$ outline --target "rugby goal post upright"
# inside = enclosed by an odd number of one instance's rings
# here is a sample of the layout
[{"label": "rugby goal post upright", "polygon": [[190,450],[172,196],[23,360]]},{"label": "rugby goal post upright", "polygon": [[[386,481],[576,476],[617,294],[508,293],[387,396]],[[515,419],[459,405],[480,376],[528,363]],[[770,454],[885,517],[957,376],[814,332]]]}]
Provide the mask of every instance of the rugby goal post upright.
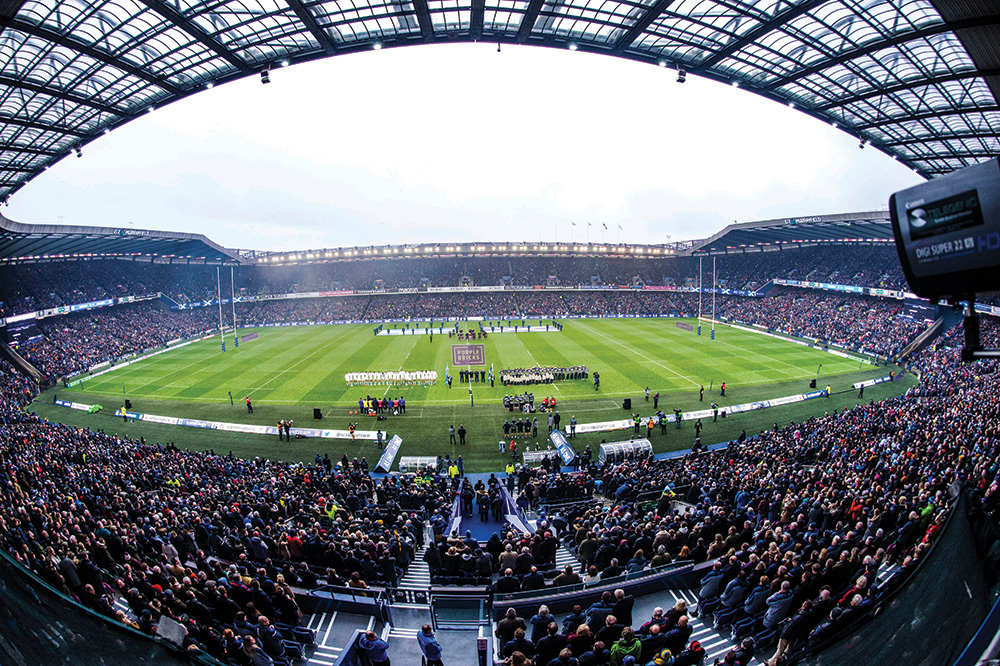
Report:
[{"label": "rugby goal post upright", "polygon": [[238,348],[239,342],[235,304],[235,286],[234,267],[231,265],[231,300],[233,320],[234,348]]},{"label": "rugby goal post upright", "polygon": [[713,280],[712,303],[712,318],[711,339],[715,340],[715,330],[716,308],[716,294],[718,282],[717,283],[716,258],[717,257],[713,256]]},{"label": "rugby goal post upright", "polygon": [[225,333],[223,323],[221,288],[220,268],[217,265],[217,289],[216,293],[218,301],[219,313],[219,327],[221,342],[221,347],[223,352],[226,352],[225,339]]},{"label": "rugby goal post upright", "polygon": [[698,289],[699,300],[698,301],[698,316],[697,335],[701,335],[702,305],[703,283],[703,257],[699,257],[699,266]]}]

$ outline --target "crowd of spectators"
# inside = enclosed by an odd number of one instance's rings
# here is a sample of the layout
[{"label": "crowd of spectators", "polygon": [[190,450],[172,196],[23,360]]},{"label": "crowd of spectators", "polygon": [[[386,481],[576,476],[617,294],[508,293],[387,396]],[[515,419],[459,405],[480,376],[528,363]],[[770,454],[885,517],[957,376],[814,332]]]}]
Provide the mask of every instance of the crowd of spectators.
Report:
[{"label": "crowd of spectators", "polygon": [[[706,651],[699,641],[691,639],[694,627],[690,625],[687,605],[682,600],[666,611],[658,606],[649,619],[633,617],[635,599],[623,589],[604,592],[599,600],[585,609],[577,605],[567,613],[557,617],[544,604],[529,618],[520,617],[514,608],[509,608],[497,624],[494,634],[498,641],[500,654],[513,666],[528,666],[535,664],[550,666],[624,666],[652,664],[658,666],[699,666],[705,661]],[[580,583],[580,576],[572,572],[571,568],[559,575]]]},{"label": "crowd of spectators", "polygon": [[191,336],[218,328],[212,312],[207,309],[187,311],[169,311],[159,301],[145,302],[76,313],[40,320],[39,328],[44,336],[19,344],[17,351],[51,381],[83,372],[100,363],[116,361],[148,349],[166,346],[168,341]]},{"label": "crowd of spectators", "polygon": [[[955,480],[982,492],[989,503],[1000,499],[995,460],[1000,451],[1000,376],[996,359],[961,366],[956,348],[962,333],[955,329],[913,360],[921,382],[902,396],[767,430],[718,452],[562,474],[550,469],[528,470],[517,476],[517,503],[543,506],[556,500],[579,499],[549,518],[535,534],[496,536],[482,547],[443,535],[451,498],[465,494],[464,480],[390,478],[377,483],[346,455],[336,464],[318,454],[311,466],[196,452],[46,422],[22,411],[35,393],[34,383],[0,364],[0,544],[12,557],[94,610],[150,632],[164,614],[186,624],[189,642],[227,660],[249,643],[226,635],[227,628],[256,625],[255,636],[274,619],[293,628],[298,622],[292,589],[328,583],[356,588],[396,583],[424,539],[434,539],[441,569],[498,573],[497,590],[605,577],[683,561],[716,563],[699,588],[699,610],[734,626],[736,635],[780,636],[779,649],[790,654],[816,646],[881,599],[926,553],[951,506],[947,489]],[[169,313],[147,303],[44,321],[45,343],[24,352],[52,374],[97,360],[109,360],[205,324],[196,313]],[[760,300],[723,300],[724,312],[789,332],[869,345],[878,335],[899,342],[910,335],[891,304],[798,293]],[[558,533],[568,535],[582,572],[564,571],[550,579]],[[566,638],[568,647],[586,622],[594,635],[607,628],[617,600],[609,600],[612,609],[597,621],[589,611]],[[624,627],[640,623],[616,618],[621,631],[607,648],[610,654],[635,649]],[[1000,326],[987,317],[981,326],[984,346],[1000,346]],[[115,611],[111,602],[115,595],[126,597],[134,619]],[[809,324],[792,330],[792,318],[809,313]],[[586,501],[598,488],[608,502]],[[674,512],[675,501],[684,501],[690,512]],[[682,626],[679,612],[666,633]],[[886,568],[896,573],[876,585]]]},{"label": "crowd of spectators", "polygon": [[353,298],[324,298],[257,301],[237,304],[237,313],[240,326],[245,327],[266,324],[301,322],[314,322],[318,323],[341,320],[360,320],[368,301],[368,297],[355,297]]},{"label": "crowd of spectators", "polygon": [[[273,627],[280,622],[291,635],[301,616],[293,592],[328,585],[350,588],[364,596],[369,586],[395,584],[413,559],[418,545],[442,530],[454,490],[446,481],[418,483],[411,478],[371,479],[357,459],[334,462],[318,453],[311,466],[193,451],[50,423],[23,411],[37,391],[33,383],[2,363],[0,367],[0,545],[7,554],[92,610],[151,634],[162,617],[169,617],[186,626],[185,647],[193,646],[238,665],[255,643],[274,658],[293,648]],[[126,600],[130,613],[115,608],[116,597]]]},{"label": "crowd of spectators", "polygon": [[[1000,363],[992,359],[963,366],[958,359],[962,333],[959,327],[921,354],[914,367],[921,373],[921,382],[901,397],[844,409],[732,442],[729,447],[710,453],[692,453],[682,458],[590,469],[569,475],[541,469],[529,470],[518,480],[522,494],[550,496],[554,488],[583,498],[547,515],[578,557],[584,582],[677,563],[714,563],[702,579],[696,612],[732,628],[737,647],[734,663],[745,663],[766,642],[778,651],[756,655],[771,664],[818,647],[849,623],[865,614],[906,578],[937,536],[952,504],[948,488],[955,481],[982,494],[987,505],[1000,506],[1000,479],[995,462],[1000,446]],[[986,347],[1000,348],[1000,327],[995,319],[983,318],[982,343]],[[584,613],[591,635],[607,625]],[[594,489],[603,494],[604,501],[592,500]]]},{"label": "crowd of spectators", "polygon": [[717,299],[718,316],[727,320],[759,326],[791,335],[810,337],[861,353],[883,357],[892,357],[924,330],[922,324],[901,316],[903,305],[899,302],[885,299],[865,298],[801,290],[789,291],[762,298],[721,297]]},{"label": "crowd of spectators", "polygon": [[316,299],[297,299],[242,303],[237,305],[238,316],[242,326],[280,322],[322,322],[334,320],[431,319],[450,319],[476,317],[515,319],[558,317],[573,315],[598,316],[649,315],[693,316],[697,314],[697,299],[680,292],[620,292],[616,291],[548,292],[527,291],[523,292],[481,292],[438,294],[386,294]]},{"label": "crowd of spectators", "polygon": [[[509,319],[571,315],[604,316],[664,315],[669,316],[694,316],[698,310],[697,298],[680,292],[599,291],[550,293],[528,292],[378,295],[260,301],[237,304],[238,323],[241,327],[292,322],[321,323],[339,320],[411,319],[415,317],[456,318],[483,316]],[[170,312],[159,300],[105,308],[38,320],[42,336],[20,343],[17,350],[51,381],[87,371],[97,364],[115,361],[148,349],[164,346],[169,341],[216,329],[216,311],[212,307]],[[766,297],[718,296],[716,302],[718,317],[797,336],[806,336],[858,352],[891,358],[923,330],[923,325],[901,315],[902,305],[895,301],[797,289],[778,289]],[[704,303],[703,312],[711,312]]]},{"label": "crowd of spectators", "polygon": [[0,317],[94,301],[162,292],[179,301],[199,300],[214,292],[216,279],[214,267],[180,266],[108,259],[98,260],[6,265],[0,268]]},{"label": "crowd of spectators", "polygon": [[[754,290],[773,278],[900,290],[907,289],[894,243],[877,245],[822,245],[790,250],[749,253],[716,257],[721,286],[734,289]],[[711,257],[705,256],[703,264],[707,283],[709,278]]]},{"label": "crowd of spectators", "polygon": [[[618,257],[510,257],[374,259],[293,265],[248,265],[236,267],[234,290],[226,270],[221,286],[223,296],[233,291],[238,295],[262,295],[321,291],[414,289],[424,287],[490,286],[576,286],[696,285],[699,273],[699,256],[650,258]],[[218,287],[214,266],[156,264],[126,260],[104,259],[0,266],[0,317],[104,299],[161,292],[171,299],[183,303],[214,298]],[[894,247],[890,244],[876,246],[856,245],[814,246],[791,250],[716,255],[719,286],[735,289],[755,289],[774,277],[897,289],[906,288]],[[706,285],[710,280],[710,256],[706,258],[703,275]],[[432,307],[425,302],[420,309]]]}]

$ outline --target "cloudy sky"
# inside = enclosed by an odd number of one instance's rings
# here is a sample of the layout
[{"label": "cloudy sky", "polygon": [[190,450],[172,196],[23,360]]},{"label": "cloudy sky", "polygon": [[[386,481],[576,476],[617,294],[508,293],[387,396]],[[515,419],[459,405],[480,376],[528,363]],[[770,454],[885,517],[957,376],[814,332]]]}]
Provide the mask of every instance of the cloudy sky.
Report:
[{"label": "cloudy sky", "polygon": [[891,192],[921,182],[912,171],[873,149],[859,150],[854,139],[817,120],[744,91],[691,76],[684,85],[675,83],[676,71],[603,56],[533,47],[462,44],[398,48],[341,57],[275,70],[267,87],[255,77],[211,89],[145,116],[85,147],[83,159],[67,158],[17,193],[3,214],[19,222],[79,224],[199,232],[230,248],[289,250],[390,242],[586,240],[599,241],[621,241],[651,243],[705,237],[731,222],[883,209]]}]

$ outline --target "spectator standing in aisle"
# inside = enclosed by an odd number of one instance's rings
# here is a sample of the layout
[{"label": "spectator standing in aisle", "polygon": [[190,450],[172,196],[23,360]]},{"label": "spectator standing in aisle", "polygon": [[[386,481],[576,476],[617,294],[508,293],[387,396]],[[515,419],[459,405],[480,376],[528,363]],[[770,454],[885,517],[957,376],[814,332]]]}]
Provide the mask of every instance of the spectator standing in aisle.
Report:
[{"label": "spectator standing in aisle", "polygon": [[418,644],[426,662],[426,666],[443,666],[442,657],[442,648],[436,639],[433,633],[432,628],[429,624],[425,624],[417,636]]},{"label": "spectator standing in aisle", "polygon": [[360,638],[358,644],[361,649],[365,651],[372,666],[391,666],[389,658],[387,654],[388,643],[378,637],[376,633],[372,631],[368,631],[364,636]]}]

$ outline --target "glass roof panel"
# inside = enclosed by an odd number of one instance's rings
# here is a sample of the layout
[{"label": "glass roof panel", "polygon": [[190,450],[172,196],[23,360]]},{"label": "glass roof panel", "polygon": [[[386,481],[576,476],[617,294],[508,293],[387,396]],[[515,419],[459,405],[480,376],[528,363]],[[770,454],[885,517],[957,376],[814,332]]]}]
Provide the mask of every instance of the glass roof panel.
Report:
[{"label": "glass roof panel", "polygon": [[363,0],[342,0],[338,2],[321,2],[311,6],[311,10],[322,27],[330,26],[332,35],[335,41],[344,43],[371,42],[393,36],[404,36],[421,32],[411,2],[367,2]]},{"label": "glass roof panel", "polygon": [[510,9],[487,8],[484,13],[483,28],[485,32],[495,32],[499,33],[516,32],[523,18],[523,13],[508,10]]},{"label": "glass roof panel", "polygon": [[460,0],[428,0],[427,4],[435,31],[442,30],[459,30],[468,28],[471,21],[471,13],[468,9],[468,3]]},{"label": "glass roof panel", "polygon": [[597,43],[605,43],[615,42],[625,31],[627,26],[634,24],[636,19],[644,13],[645,9],[641,4],[629,2],[619,2],[612,0],[561,0],[557,2],[545,2],[535,25],[535,31],[544,35],[558,35],[566,37],[584,37]]}]

